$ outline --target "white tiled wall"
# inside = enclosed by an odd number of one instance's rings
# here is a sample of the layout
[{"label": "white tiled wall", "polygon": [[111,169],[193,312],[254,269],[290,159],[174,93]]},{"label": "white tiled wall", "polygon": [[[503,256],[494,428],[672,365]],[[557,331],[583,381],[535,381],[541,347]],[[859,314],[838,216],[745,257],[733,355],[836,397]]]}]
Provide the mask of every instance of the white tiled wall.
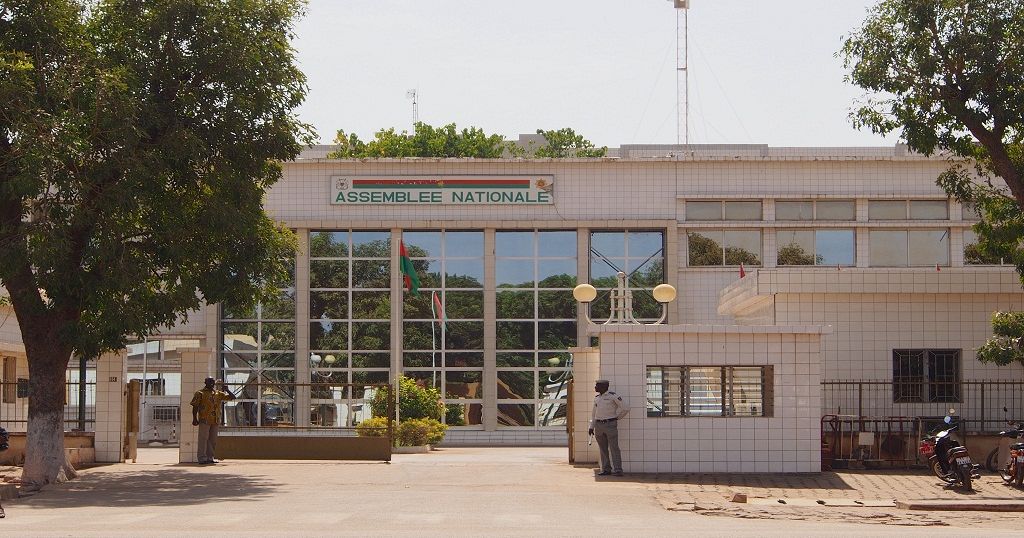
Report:
[{"label": "white tiled wall", "polygon": [[[655,328],[624,326],[600,329],[599,377],[610,379],[611,389],[626,397],[631,412],[618,425],[624,470],[628,472],[820,472],[820,433],[821,377],[819,335],[814,327],[790,327],[664,326]],[[774,365],[774,415],[770,417],[647,417],[645,409],[646,366],[711,366]],[[578,379],[574,424],[579,432],[583,417],[589,418],[592,396]],[[585,428],[574,439],[577,462],[596,461],[596,449],[587,446]],[[586,370],[586,378],[596,378],[593,361],[577,366],[577,371]]]},{"label": "white tiled wall", "polygon": [[181,350],[182,375],[181,386],[181,401],[180,405],[181,427],[179,434],[179,462],[184,463],[193,463],[197,461],[197,451],[198,427],[192,425],[192,410],[189,404],[194,393],[204,387],[204,379],[208,376],[214,376],[214,365],[211,352],[204,350]]},{"label": "white tiled wall", "polygon": [[96,371],[97,380],[96,387],[95,445],[97,462],[123,462],[125,425],[126,370],[124,352],[119,353],[111,353],[101,356],[97,362]]}]

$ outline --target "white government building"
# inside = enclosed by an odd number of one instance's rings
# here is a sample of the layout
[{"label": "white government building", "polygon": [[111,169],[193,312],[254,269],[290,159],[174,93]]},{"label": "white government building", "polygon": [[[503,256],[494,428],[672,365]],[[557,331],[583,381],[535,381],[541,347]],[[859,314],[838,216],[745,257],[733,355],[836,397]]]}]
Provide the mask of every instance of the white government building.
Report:
[{"label": "white government building", "polygon": [[[438,388],[446,400],[449,445],[567,445],[576,462],[593,461],[597,453],[585,438],[594,378],[605,377],[633,408],[619,426],[626,471],[809,472],[821,470],[824,441],[833,457],[855,449],[866,460],[913,454],[914,442],[888,443],[880,427],[874,439],[854,441],[832,435],[829,414],[900,418],[903,429],[920,417],[942,416],[952,406],[971,432],[998,429],[1006,405],[1012,418],[1023,418],[1020,365],[998,367],[977,362],[974,351],[991,333],[989,319],[993,310],[1024,309],[1024,294],[1014,268],[972,253],[974,212],[946,196],[934,182],[948,162],[911,153],[904,148],[775,148],[762,145],[636,146],[613,148],[605,158],[533,159],[328,159],[329,146],[311,148],[284,166],[284,178],[266,195],[266,211],[299,235],[294,281],[280,301],[247,312],[215,304],[191,316],[188,323],[154,339],[194,338],[201,347],[181,354],[181,391],[189,395],[206,375],[224,377],[241,397],[227,406],[224,436],[250,434],[253,428],[281,423],[301,427],[350,426],[367,414],[342,391],[248,389],[256,379],[263,383],[390,382],[398,372]],[[619,272],[627,273],[637,323],[600,325],[609,315],[609,293]],[[21,376],[17,334],[9,320],[0,330],[0,351],[12,359],[4,381]],[[398,255],[403,242],[422,282],[418,298],[404,293]],[[662,314],[650,290],[663,282],[679,290],[659,327],[646,326]],[[598,288],[589,326],[572,292],[582,282]],[[194,429],[182,425],[182,462],[195,460]],[[444,324],[432,307],[434,291],[444,311]]]}]

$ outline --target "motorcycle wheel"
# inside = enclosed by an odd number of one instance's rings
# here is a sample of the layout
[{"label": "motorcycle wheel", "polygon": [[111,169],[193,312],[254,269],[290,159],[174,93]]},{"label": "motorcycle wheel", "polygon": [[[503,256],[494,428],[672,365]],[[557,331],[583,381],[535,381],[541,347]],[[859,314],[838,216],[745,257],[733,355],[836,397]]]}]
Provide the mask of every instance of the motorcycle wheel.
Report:
[{"label": "motorcycle wheel", "polygon": [[930,462],[930,466],[931,470],[935,476],[945,481],[948,481],[946,476],[943,473],[939,464],[937,460],[933,459]]},{"label": "motorcycle wheel", "polygon": [[1017,464],[1016,466],[1014,480],[1016,486],[1019,487],[1024,483],[1024,466]]},{"label": "motorcycle wheel", "polygon": [[961,466],[959,469],[960,480],[962,486],[965,491],[973,491],[971,474],[972,472],[970,466]]},{"label": "motorcycle wheel", "polygon": [[998,448],[992,450],[988,455],[986,459],[986,469],[991,472],[999,472],[998,457],[999,448]]}]

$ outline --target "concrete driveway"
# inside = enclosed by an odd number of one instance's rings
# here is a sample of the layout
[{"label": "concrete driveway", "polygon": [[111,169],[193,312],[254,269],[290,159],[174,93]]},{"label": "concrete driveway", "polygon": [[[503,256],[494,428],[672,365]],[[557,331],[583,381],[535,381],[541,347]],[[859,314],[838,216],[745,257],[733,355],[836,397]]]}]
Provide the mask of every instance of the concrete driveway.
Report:
[{"label": "concrete driveway", "polygon": [[[87,536],[134,535],[260,535],[517,536],[677,536],[683,534],[710,536],[766,536],[933,535],[938,529],[809,521],[749,520],[738,517],[716,517],[666,510],[658,499],[656,488],[665,484],[630,476],[620,479],[597,479],[592,469],[569,466],[565,461],[565,449],[539,448],[452,448],[419,455],[396,455],[393,463],[264,461],[229,461],[213,466],[178,465],[174,449],[141,449],[139,463],[113,465],[86,470],[79,479],[28,498],[6,502],[7,518],[0,521],[0,536],[50,535]],[[945,535],[977,535],[977,529],[948,527],[938,531]],[[1012,533],[993,529],[986,534]]]}]

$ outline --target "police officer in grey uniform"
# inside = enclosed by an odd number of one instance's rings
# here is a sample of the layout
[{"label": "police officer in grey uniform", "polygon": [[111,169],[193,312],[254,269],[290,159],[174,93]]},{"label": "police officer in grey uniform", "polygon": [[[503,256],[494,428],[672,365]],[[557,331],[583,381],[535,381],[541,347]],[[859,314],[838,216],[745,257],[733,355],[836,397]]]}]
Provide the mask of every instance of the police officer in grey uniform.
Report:
[{"label": "police officer in grey uniform", "polygon": [[613,391],[609,391],[609,380],[600,379],[596,381],[595,390],[598,394],[595,398],[590,426],[588,434],[595,436],[598,442],[600,456],[601,470],[597,475],[604,476],[610,475],[623,476],[620,449],[619,450],[617,422],[629,412],[628,406],[622,397]]}]

